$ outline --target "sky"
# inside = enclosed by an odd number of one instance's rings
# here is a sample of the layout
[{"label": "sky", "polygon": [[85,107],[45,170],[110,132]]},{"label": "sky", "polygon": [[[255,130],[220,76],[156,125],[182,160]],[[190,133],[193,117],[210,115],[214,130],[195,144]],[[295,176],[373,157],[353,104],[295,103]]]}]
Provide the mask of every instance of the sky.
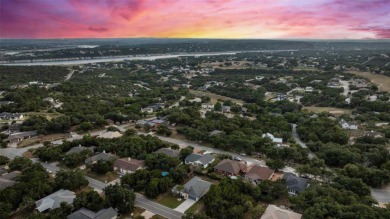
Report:
[{"label": "sky", "polygon": [[379,39],[390,38],[390,0],[0,0],[0,38],[120,38],[143,37],[196,38],[250,38],[273,39],[277,38],[290,39]]}]

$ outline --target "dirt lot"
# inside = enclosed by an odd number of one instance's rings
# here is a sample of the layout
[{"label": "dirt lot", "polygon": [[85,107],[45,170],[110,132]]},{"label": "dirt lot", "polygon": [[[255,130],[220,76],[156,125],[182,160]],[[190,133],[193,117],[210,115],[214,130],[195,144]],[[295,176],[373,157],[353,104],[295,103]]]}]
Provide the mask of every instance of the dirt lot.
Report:
[{"label": "dirt lot", "polygon": [[54,119],[52,118],[56,118],[64,114],[59,113],[55,113],[41,112],[28,112],[24,114],[28,117],[31,116],[42,116],[48,119],[49,120]]},{"label": "dirt lot", "polygon": [[191,90],[190,89],[190,93],[194,94],[195,95],[200,97],[203,96],[207,96],[211,98],[211,103],[215,104],[218,100],[218,99],[223,100],[230,100],[235,103],[241,105],[245,104],[244,103],[244,101],[228,97],[219,95],[212,93],[203,91]]},{"label": "dirt lot", "polygon": [[390,92],[390,77],[385,76],[368,72],[350,71],[345,72],[348,73],[354,74],[359,76],[364,77],[370,80],[370,81],[378,86],[380,91],[385,91]]},{"label": "dirt lot", "polygon": [[28,139],[23,140],[23,141],[18,144],[18,147],[23,147],[35,144],[44,142],[45,141],[53,141],[61,139],[64,139],[68,137],[68,135],[66,134],[51,134],[49,135],[42,135]]},{"label": "dirt lot", "polygon": [[347,109],[338,108],[332,107],[322,107],[311,106],[307,107],[304,107],[302,108],[312,112],[319,113],[324,112],[328,112],[334,115],[349,114],[353,113],[352,112],[351,110]]}]

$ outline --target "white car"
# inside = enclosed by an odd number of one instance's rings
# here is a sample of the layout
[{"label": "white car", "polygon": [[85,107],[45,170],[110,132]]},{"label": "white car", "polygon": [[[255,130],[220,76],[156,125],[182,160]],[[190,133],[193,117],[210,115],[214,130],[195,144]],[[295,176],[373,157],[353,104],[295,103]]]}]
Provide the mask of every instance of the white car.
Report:
[{"label": "white car", "polygon": [[242,159],[241,158],[236,156],[237,157],[232,158],[237,161],[241,161]]}]

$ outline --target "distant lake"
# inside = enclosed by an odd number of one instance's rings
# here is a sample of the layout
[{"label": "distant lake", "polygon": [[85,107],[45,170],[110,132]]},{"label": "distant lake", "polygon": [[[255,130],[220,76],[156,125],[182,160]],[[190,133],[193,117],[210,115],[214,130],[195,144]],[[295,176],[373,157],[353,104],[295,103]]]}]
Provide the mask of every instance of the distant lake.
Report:
[{"label": "distant lake", "polygon": [[92,63],[111,62],[117,62],[129,60],[150,60],[152,61],[158,59],[165,59],[182,57],[189,56],[195,57],[202,56],[208,56],[229,55],[233,55],[238,53],[249,52],[272,52],[293,51],[297,50],[258,50],[256,51],[246,51],[224,52],[197,53],[190,53],[170,54],[150,55],[130,56],[108,57],[98,57],[91,59],[83,59],[71,60],[65,59],[59,60],[57,59],[53,61],[49,59],[43,60],[37,60],[32,62],[24,60],[11,62],[0,62],[0,65],[15,66],[27,66],[50,65],[79,65]]}]

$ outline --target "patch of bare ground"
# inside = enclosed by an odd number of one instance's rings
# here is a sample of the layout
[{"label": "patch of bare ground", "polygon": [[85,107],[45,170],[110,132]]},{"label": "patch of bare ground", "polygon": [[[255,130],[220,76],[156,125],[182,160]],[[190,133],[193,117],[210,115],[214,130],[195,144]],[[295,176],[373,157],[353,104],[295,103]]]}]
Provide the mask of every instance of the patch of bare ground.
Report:
[{"label": "patch of bare ground", "polygon": [[207,96],[211,98],[211,103],[215,104],[219,100],[224,100],[222,101],[229,100],[237,104],[242,105],[244,104],[244,101],[228,97],[220,95],[205,91],[190,90],[190,94],[191,93],[195,95],[200,97],[203,96]]},{"label": "patch of bare ground", "polygon": [[373,83],[377,85],[380,91],[383,91],[390,92],[390,77],[383,75],[368,72],[352,71],[346,71],[346,73],[349,73],[366,78],[370,80]]},{"label": "patch of bare ground", "polygon": [[349,109],[345,109],[333,107],[324,107],[310,106],[306,106],[302,108],[305,110],[305,109],[311,112],[318,113],[324,112],[328,112],[334,115],[351,114],[352,112],[353,111]]}]

